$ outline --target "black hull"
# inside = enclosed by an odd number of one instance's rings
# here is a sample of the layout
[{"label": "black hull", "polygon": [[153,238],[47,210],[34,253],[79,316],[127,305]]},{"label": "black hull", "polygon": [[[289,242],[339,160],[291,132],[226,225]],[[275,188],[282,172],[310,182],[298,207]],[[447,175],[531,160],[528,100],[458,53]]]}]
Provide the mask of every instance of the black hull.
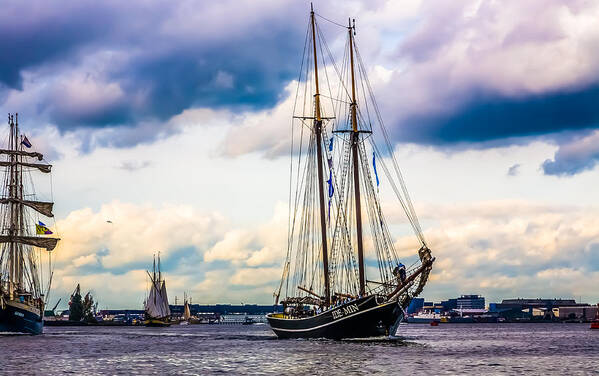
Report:
[{"label": "black hull", "polygon": [[285,318],[278,314],[269,314],[267,318],[272,330],[280,338],[326,338],[333,339],[374,337],[384,335],[394,334],[389,332],[400,318],[403,312],[396,301],[377,303],[375,296],[369,296],[343,305],[311,317],[303,318]]},{"label": "black hull", "polygon": [[43,330],[43,318],[39,315],[25,309],[7,304],[2,308],[0,308],[0,332],[23,333],[36,335],[38,334],[42,334]]}]

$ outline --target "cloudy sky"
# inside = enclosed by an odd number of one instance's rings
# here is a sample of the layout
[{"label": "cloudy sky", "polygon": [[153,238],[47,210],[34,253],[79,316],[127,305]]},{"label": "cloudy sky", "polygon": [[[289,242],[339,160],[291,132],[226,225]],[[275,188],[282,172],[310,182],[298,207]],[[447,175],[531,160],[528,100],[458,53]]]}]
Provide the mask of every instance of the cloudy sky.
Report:
[{"label": "cloudy sky", "polygon": [[[286,241],[290,115],[308,18],[309,2],[299,1],[63,1],[57,2],[7,0],[0,15],[0,110],[20,113],[20,125],[33,144],[55,165],[52,179],[56,218],[53,226],[63,240],[56,252],[52,302],[67,296],[77,283],[96,294],[101,307],[141,308],[152,254],[160,250],[171,300],[187,291],[196,303],[270,303],[281,273]],[[466,0],[338,1],[314,2],[317,13],[342,24],[356,17],[357,39],[427,239],[438,261],[423,296],[434,300],[477,292],[494,301],[509,297],[572,297],[593,303],[599,302],[599,167],[599,2],[580,0]],[[331,46],[343,42],[344,32],[324,27]],[[404,222],[398,208],[388,203],[389,221]]]}]

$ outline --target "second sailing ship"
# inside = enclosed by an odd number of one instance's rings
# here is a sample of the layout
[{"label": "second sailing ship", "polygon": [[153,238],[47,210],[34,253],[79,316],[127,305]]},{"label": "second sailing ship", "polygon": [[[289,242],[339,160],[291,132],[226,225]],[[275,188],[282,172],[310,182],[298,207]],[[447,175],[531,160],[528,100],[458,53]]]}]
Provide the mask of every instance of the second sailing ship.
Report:
[{"label": "second sailing ship", "polygon": [[170,326],[171,311],[169,306],[165,280],[162,277],[160,261],[160,256],[159,254],[156,263],[156,256],[154,259],[152,273],[148,273],[150,280],[150,288],[148,296],[145,303],[145,316],[144,325],[148,326],[161,327]]},{"label": "second sailing ship", "polygon": [[38,201],[35,197],[35,191],[31,185],[34,179],[25,179],[30,172],[51,173],[51,165],[43,162],[43,155],[37,152],[28,151],[32,146],[27,137],[19,135],[18,115],[9,115],[9,134],[7,148],[0,149],[0,166],[5,169],[2,193],[0,200],[1,209],[0,240],[1,251],[0,256],[0,332],[18,332],[32,334],[41,334],[43,330],[43,320],[44,308],[50,287],[52,271],[47,272],[48,280],[46,285],[42,279],[41,260],[47,256],[50,264],[50,253],[56,246],[59,239],[47,236],[53,233],[43,222],[39,221],[39,216],[52,217],[53,202]]}]

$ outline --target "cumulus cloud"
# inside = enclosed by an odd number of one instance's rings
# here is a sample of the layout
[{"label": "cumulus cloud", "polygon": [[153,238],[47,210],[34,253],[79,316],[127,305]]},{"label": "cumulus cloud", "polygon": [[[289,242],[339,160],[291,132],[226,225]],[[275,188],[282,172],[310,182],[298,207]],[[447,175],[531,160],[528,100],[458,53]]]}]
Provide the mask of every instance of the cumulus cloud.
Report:
[{"label": "cumulus cloud", "polygon": [[287,232],[286,227],[287,219],[287,207],[280,203],[276,205],[274,217],[268,222],[254,226],[250,229],[234,229],[226,232],[220,240],[212,247],[206,251],[204,256],[206,261],[231,261],[238,265],[245,265],[253,267],[276,264],[282,261],[282,257],[285,251],[282,247],[284,246]]},{"label": "cumulus cloud", "polygon": [[293,94],[298,82],[294,81],[286,87],[285,95],[286,99],[272,109],[255,112],[246,112],[237,116],[233,122],[235,126],[231,127],[228,131],[225,138],[219,148],[220,153],[226,156],[233,157],[257,151],[263,151],[266,158],[273,158],[289,153],[291,142],[291,114],[293,110],[294,98]]},{"label": "cumulus cloud", "polygon": [[[183,208],[165,207],[160,209],[113,202],[97,212],[87,210],[78,211],[56,225],[64,239],[58,251],[53,297],[68,294],[77,283],[94,292],[105,305],[134,307],[141,304],[147,286],[145,272],[155,251],[162,250],[163,268],[171,296],[189,292],[201,303],[254,301],[268,304],[281,276],[281,267],[285,253],[285,207],[281,203],[270,221],[262,224],[246,225],[242,229],[218,225],[224,221]],[[599,299],[595,287],[599,280],[599,230],[594,226],[597,208],[540,204],[523,201],[503,200],[448,205],[430,204],[423,207],[422,218],[428,243],[437,259],[430,281],[422,295],[430,299],[439,299],[463,293],[482,293],[491,301],[510,296],[553,297],[583,296],[592,301]],[[399,236],[395,244],[401,255],[407,261],[418,247],[413,236]],[[395,224],[398,219],[392,215],[388,218]],[[152,223],[158,218],[162,229]],[[106,218],[112,218],[113,224],[106,223]]]},{"label": "cumulus cloud", "polygon": [[212,213],[202,213],[186,206],[165,205],[159,208],[143,205],[114,202],[103,206],[97,211],[83,209],[72,212],[64,219],[57,222],[56,228],[62,239],[54,257],[55,275],[53,281],[53,296],[61,297],[67,294],[80,282],[83,289],[93,291],[103,305],[132,307],[142,303],[147,284],[145,271],[151,266],[153,255],[160,251],[163,270],[171,296],[188,292],[196,295],[197,301],[216,303],[240,298],[267,303],[274,289],[273,282],[280,277],[285,231],[284,206],[279,204],[271,221],[255,226],[246,226],[242,230],[236,229],[222,216]]},{"label": "cumulus cloud", "polygon": [[225,227],[225,219],[215,214],[201,214],[189,207],[165,205],[161,208],[156,208],[116,202],[102,206],[97,213],[87,208],[74,211],[56,224],[63,239],[60,245],[61,260],[76,260],[74,264],[84,265],[96,259],[104,267],[111,269],[124,269],[133,265],[147,264],[156,252],[161,252],[166,261],[172,252],[191,246],[202,250],[215,241]]},{"label": "cumulus cloud", "polygon": [[278,281],[281,276],[281,267],[272,268],[247,268],[239,269],[229,280],[232,284],[237,285],[248,285],[252,286],[261,285],[268,285],[272,286],[274,281]]},{"label": "cumulus cloud", "polygon": [[553,160],[547,159],[542,165],[543,172],[547,175],[566,176],[571,176],[593,168],[599,160],[599,131],[595,131],[582,137],[568,140],[561,144],[555,154]]},{"label": "cumulus cloud", "polygon": [[[594,225],[597,209],[568,206],[537,204],[521,201],[504,200],[456,205],[434,205],[423,212],[433,214],[427,219],[434,219],[435,225],[425,230],[428,241],[437,259],[433,272],[433,278],[423,294],[428,297],[445,298],[447,293],[481,293],[494,300],[510,296],[551,297],[555,296],[572,297],[581,295],[591,298],[594,303],[599,297],[593,287],[599,282],[599,277],[596,250],[599,239],[599,232]],[[399,238],[398,245],[413,243],[410,238]]]}]

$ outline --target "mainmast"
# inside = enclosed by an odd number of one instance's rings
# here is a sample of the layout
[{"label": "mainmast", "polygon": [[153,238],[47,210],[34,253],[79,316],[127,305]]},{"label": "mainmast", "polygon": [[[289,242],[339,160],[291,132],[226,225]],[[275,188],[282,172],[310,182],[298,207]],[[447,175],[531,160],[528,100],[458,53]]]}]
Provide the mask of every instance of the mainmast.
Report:
[{"label": "mainmast", "polygon": [[160,252],[158,252],[158,267],[157,265],[158,271],[158,279],[159,283],[162,281],[161,274],[160,256]]},{"label": "mainmast", "polygon": [[152,280],[152,284],[155,285],[156,277],[156,256],[154,253],[153,258],[153,267]]},{"label": "mainmast", "polygon": [[320,206],[320,216],[322,247],[323,269],[324,276],[325,298],[325,305],[330,305],[330,285],[329,276],[328,255],[327,238],[326,217],[324,195],[323,157],[322,156],[322,121],[320,103],[319,83],[318,76],[318,68],[315,26],[315,15],[311,4],[311,19],[313,46],[315,81],[315,107],[314,130],[316,137],[317,163],[318,169],[319,200]]},{"label": "mainmast", "polygon": [[350,107],[351,111],[352,135],[351,145],[352,149],[353,174],[354,186],[354,193],[356,216],[357,244],[358,252],[359,276],[359,281],[360,295],[365,295],[365,279],[364,262],[363,241],[362,218],[361,211],[360,188],[359,172],[358,147],[360,142],[357,118],[357,107],[354,66],[353,37],[355,26],[352,27],[350,19],[348,28],[349,38],[350,64],[351,69],[352,101]]},{"label": "mainmast", "polygon": [[[19,277],[20,275],[19,266],[20,262],[18,252],[18,243],[11,241],[9,244],[9,268],[10,276],[9,285],[10,294],[13,295],[14,291],[20,289]],[[17,175],[16,170],[17,166],[16,162],[17,154],[11,154],[10,157],[9,180],[8,178],[9,198],[12,199],[17,199],[16,186],[17,188]],[[9,236],[13,237],[16,235],[17,225],[16,221],[17,217],[16,213],[17,209],[17,203],[14,201],[9,204]],[[9,114],[10,138],[9,136],[10,142],[9,144],[10,150],[17,151],[15,134],[17,132],[13,116]]]}]

